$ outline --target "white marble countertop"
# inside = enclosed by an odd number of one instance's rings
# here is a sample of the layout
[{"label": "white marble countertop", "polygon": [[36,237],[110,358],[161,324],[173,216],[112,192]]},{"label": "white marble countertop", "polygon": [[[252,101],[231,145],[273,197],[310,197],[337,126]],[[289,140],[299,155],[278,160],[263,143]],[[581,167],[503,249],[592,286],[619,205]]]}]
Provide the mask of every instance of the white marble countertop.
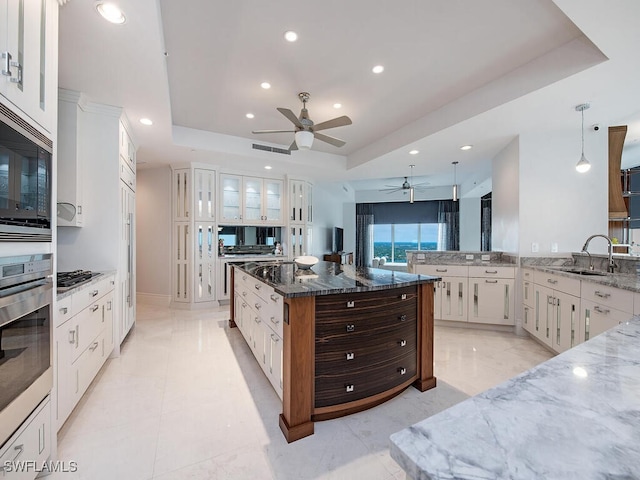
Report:
[{"label": "white marble countertop", "polygon": [[640,478],[640,316],[634,318],[497,386],[391,436],[391,455],[413,479],[511,479],[578,480],[601,479],[631,480]]}]

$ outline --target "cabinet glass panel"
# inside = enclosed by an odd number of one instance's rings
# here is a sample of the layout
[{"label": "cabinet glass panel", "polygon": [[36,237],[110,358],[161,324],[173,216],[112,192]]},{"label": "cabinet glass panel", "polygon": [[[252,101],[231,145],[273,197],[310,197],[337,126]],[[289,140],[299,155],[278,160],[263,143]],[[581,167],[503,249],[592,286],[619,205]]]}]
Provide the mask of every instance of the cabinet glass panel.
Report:
[{"label": "cabinet glass panel", "polygon": [[251,221],[262,220],[262,179],[253,179],[245,177],[244,180],[245,221],[249,222]]},{"label": "cabinet glass panel", "polygon": [[222,187],[223,191],[222,195],[223,209],[223,217],[228,220],[237,220],[241,219],[241,177],[236,177],[224,176],[222,179]]},{"label": "cabinet glass panel", "polygon": [[279,221],[282,217],[282,193],[283,183],[280,181],[265,181],[266,195],[266,219],[270,221]]}]

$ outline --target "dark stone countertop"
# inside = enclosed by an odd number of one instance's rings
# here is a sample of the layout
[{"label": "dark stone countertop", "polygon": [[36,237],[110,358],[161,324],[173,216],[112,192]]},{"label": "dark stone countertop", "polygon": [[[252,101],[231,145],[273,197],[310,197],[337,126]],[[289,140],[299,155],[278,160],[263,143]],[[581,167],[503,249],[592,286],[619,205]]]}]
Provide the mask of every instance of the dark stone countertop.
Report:
[{"label": "dark stone countertop", "polygon": [[427,283],[433,283],[441,278],[432,276],[412,274],[373,268],[357,268],[351,265],[341,265],[337,263],[320,261],[309,270],[298,269],[293,262],[284,261],[276,262],[247,262],[239,261],[229,263],[270,286],[278,293],[287,298],[385,290]]}]

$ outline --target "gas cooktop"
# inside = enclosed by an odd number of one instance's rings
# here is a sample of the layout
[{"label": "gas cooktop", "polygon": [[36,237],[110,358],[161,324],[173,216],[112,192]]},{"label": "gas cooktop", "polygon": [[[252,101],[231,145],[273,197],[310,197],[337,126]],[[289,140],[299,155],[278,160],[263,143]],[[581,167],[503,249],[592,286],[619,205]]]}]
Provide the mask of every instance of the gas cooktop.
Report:
[{"label": "gas cooktop", "polygon": [[57,290],[62,291],[74,288],[88,281],[97,276],[102,275],[99,273],[93,272],[86,270],[74,270],[76,271],[64,272],[57,272]]}]

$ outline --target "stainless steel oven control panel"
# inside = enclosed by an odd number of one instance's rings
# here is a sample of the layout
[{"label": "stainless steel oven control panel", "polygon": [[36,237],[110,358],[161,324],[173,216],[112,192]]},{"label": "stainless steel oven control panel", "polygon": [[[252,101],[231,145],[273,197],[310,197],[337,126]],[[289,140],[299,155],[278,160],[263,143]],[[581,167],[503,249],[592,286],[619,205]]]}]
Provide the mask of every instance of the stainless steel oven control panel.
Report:
[{"label": "stainless steel oven control panel", "polygon": [[0,288],[36,278],[44,278],[52,273],[52,254],[37,254],[35,255],[17,256],[0,258]]}]

